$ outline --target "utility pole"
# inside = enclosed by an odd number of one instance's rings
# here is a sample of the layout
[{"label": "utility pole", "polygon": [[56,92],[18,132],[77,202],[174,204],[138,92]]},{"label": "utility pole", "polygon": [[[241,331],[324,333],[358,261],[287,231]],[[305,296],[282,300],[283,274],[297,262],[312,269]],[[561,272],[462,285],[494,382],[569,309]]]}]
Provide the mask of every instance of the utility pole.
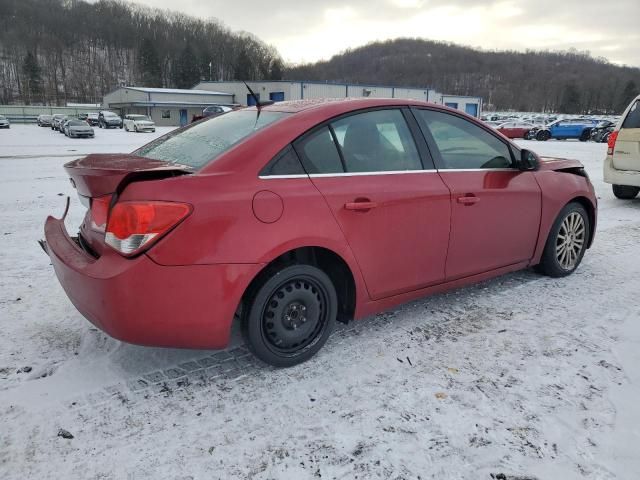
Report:
[{"label": "utility pole", "polygon": [[209,66],[209,81],[212,81],[212,61],[210,61]]}]

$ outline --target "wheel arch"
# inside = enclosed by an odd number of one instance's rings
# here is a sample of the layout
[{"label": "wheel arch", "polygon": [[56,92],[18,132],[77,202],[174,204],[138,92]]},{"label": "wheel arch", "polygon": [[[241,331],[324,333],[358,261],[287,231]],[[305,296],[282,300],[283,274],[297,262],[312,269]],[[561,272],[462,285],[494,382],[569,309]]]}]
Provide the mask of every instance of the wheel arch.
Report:
[{"label": "wheel arch", "polygon": [[596,217],[596,208],[588,198],[583,196],[578,196],[573,198],[562,207],[563,208],[568,204],[573,202],[581,204],[587,212],[589,217],[589,237],[587,245],[587,249],[591,247],[595,235]]},{"label": "wheel arch", "polygon": [[348,262],[340,255],[333,250],[325,247],[312,245],[314,246],[302,246],[290,249],[280,254],[264,265],[249,283],[242,296],[238,310],[244,308],[251,297],[264,280],[277,271],[287,266],[298,264],[305,264],[314,266],[320,269],[329,276],[335,288],[338,299],[338,315],[337,320],[343,323],[347,323],[354,318],[357,299],[357,289],[355,276]]}]

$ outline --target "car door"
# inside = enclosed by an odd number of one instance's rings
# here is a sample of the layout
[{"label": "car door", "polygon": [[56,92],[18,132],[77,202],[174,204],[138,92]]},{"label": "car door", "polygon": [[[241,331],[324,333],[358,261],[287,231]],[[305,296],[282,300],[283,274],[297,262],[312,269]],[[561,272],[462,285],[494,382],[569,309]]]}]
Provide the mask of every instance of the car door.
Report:
[{"label": "car door", "polygon": [[432,155],[441,177],[451,192],[451,231],[446,268],[446,279],[451,280],[468,276],[529,260],[533,256],[536,245],[541,213],[541,192],[533,172],[521,171],[517,168],[509,144],[485,128],[458,115],[430,109],[413,109],[427,140]]},{"label": "car door", "polygon": [[313,183],[323,195],[353,252],[363,275],[371,299],[378,299],[444,282],[450,222],[449,191],[435,170],[423,139],[419,134],[417,144],[414,135],[420,131],[407,109],[392,108],[362,111],[338,118],[316,129],[298,141],[294,145]]}]

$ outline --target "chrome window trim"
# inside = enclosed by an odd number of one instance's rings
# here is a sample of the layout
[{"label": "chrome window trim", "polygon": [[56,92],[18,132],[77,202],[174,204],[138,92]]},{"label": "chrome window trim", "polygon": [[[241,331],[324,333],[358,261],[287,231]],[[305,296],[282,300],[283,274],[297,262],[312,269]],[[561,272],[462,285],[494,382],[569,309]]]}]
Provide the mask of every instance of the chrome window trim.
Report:
[{"label": "chrome window trim", "polygon": [[278,179],[320,178],[341,177],[364,176],[411,174],[457,172],[486,172],[495,171],[518,172],[520,171],[515,168],[477,168],[475,169],[431,169],[413,170],[391,171],[359,172],[326,173],[324,174],[302,174],[280,175],[271,175],[259,176],[258,178],[263,180]]},{"label": "chrome window trim", "polygon": [[521,171],[516,168],[480,168],[458,169],[448,169],[444,168],[439,170],[438,171],[442,173],[447,172],[472,172],[493,171]]},{"label": "chrome window trim", "polygon": [[316,174],[271,175],[265,176],[259,176],[260,179],[268,180],[269,179],[282,179],[305,178],[315,178],[338,177],[365,176],[384,175],[411,174],[433,173],[438,171],[435,169],[421,169],[419,170],[386,171],[362,172],[351,172]]}]

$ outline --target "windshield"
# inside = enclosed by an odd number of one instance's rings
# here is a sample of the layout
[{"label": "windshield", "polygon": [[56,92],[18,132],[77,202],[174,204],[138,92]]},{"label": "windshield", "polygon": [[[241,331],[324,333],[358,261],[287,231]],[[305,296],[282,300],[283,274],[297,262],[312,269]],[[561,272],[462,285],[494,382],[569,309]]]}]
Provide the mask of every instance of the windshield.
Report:
[{"label": "windshield", "polygon": [[281,112],[262,112],[258,118],[255,110],[245,110],[243,111],[236,111],[194,124],[184,129],[174,131],[144,146],[132,153],[139,156],[185,165],[195,168],[199,168],[216,158],[236,144],[253,133],[289,114]]},{"label": "windshield", "polygon": [[133,120],[150,120],[149,117],[148,117],[144,115],[130,115],[129,118]]},{"label": "windshield", "polygon": [[82,126],[86,127],[87,126],[86,122],[81,121],[77,120],[70,120],[68,123],[69,126]]},{"label": "windshield", "polygon": [[106,112],[102,115],[105,117],[115,117],[118,116],[114,113],[110,112]]}]

